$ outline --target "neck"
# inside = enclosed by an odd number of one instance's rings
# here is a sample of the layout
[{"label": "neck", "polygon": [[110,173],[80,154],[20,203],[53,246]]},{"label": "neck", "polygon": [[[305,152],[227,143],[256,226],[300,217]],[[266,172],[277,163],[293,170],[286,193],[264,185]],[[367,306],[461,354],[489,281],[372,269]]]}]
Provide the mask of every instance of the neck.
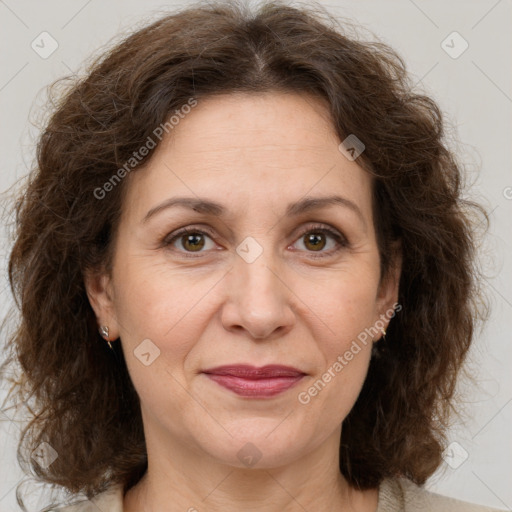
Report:
[{"label": "neck", "polygon": [[378,493],[376,489],[365,491],[358,491],[351,488],[339,470],[339,450],[332,445],[339,447],[340,432],[336,432],[314,451],[284,466],[261,469],[253,468],[242,468],[220,463],[183,446],[173,446],[166,457],[151,449],[164,444],[148,442],[148,470],[142,479],[125,494],[123,511],[128,512],[200,512],[206,510],[210,512],[229,512],[233,511],[300,512],[307,510],[365,511],[374,512],[377,508]]}]

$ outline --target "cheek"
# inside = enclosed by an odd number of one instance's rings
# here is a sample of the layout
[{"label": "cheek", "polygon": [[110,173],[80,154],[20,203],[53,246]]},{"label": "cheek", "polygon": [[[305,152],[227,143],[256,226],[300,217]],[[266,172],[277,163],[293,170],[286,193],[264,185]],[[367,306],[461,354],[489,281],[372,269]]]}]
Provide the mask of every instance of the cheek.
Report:
[{"label": "cheek", "polygon": [[194,329],[195,322],[190,322],[191,317],[196,316],[209,290],[216,283],[211,275],[198,276],[179,270],[174,270],[167,265],[153,264],[148,257],[147,261],[135,259],[138,265],[133,264],[119,265],[123,270],[116,288],[116,314],[127,339],[130,344],[136,343],[138,339],[153,338],[157,344],[166,344],[173,340],[178,342],[184,331],[183,325],[187,325],[186,332],[190,335]]},{"label": "cheek", "polygon": [[373,324],[377,318],[377,305],[376,301],[378,282],[374,271],[355,273],[338,273],[320,286],[316,286],[313,293],[305,295],[306,289],[302,294],[307,297],[307,303],[317,315],[319,328],[329,334],[328,338],[333,338],[332,350],[341,350],[346,343],[355,338],[362,332]]},{"label": "cheek", "polygon": [[[142,264],[139,258],[139,266],[129,265],[124,266],[116,303],[116,311],[120,324],[122,344],[129,373],[135,388],[148,409],[166,411],[172,417],[182,405],[191,400],[185,391],[198,360],[191,355],[202,348],[197,341],[202,339],[215,310],[214,299],[219,276],[213,273],[174,271],[167,265],[153,264]],[[144,351],[150,353],[149,358],[143,356]],[[151,364],[144,365],[148,358]]]},{"label": "cheek", "polygon": [[158,265],[141,265],[137,267],[127,265],[123,267],[122,278],[116,290],[116,313],[120,327],[123,351],[130,376],[136,390],[147,411],[161,411],[164,416],[168,414],[172,417],[176,414],[180,404],[187,402],[190,398],[184,390],[187,377],[184,373],[186,359],[200,338],[208,321],[207,293],[215,283],[209,276],[199,279],[192,279],[190,275],[164,270]]},{"label": "cheek", "polygon": [[305,420],[326,430],[333,429],[343,421],[349,413],[357,399],[367,374],[373,344],[372,337],[365,330],[370,328],[375,320],[375,288],[371,279],[367,281],[348,279],[326,288],[324,292],[311,298],[315,301],[314,307],[321,313],[315,322],[316,330],[313,334],[316,346],[322,355],[322,363],[317,368],[315,373],[298,392],[298,402],[310,412]]},{"label": "cheek", "polygon": [[333,420],[345,417],[356,400],[367,373],[373,342],[370,329],[376,320],[376,307],[377,277],[374,272],[367,271],[355,274],[346,273],[324,282],[322,287],[316,287],[314,294],[309,296],[308,304],[317,314],[314,321],[315,330],[313,334],[317,347],[322,352],[322,366],[317,368],[315,379],[311,379],[306,389],[302,388],[305,393],[303,402],[312,401],[317,407],[322,403],[331,412]]}]

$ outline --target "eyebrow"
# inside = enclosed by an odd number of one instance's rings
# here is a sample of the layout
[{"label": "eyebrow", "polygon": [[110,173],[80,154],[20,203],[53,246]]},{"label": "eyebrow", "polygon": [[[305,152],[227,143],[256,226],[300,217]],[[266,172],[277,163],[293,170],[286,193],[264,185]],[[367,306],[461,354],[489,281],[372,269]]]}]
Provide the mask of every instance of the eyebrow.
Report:
[{"label": "eyebrow", "polygon": [[[168,199],[149,210],[141,222],[145,223],[152,217],[163,210],[175,207],[181,207],[191,209],[199,213],[221,217],[226,215],[228,211],[222,204],[200,197],[178,197]],[[285,216],[297,216],[312,211],[336,205],[348,208],[358,216],[365,226],[366,224],[364,217],[359,207],[352,201],[338,195],[332,195],[321,197],[308,197],[288,205]]]}]

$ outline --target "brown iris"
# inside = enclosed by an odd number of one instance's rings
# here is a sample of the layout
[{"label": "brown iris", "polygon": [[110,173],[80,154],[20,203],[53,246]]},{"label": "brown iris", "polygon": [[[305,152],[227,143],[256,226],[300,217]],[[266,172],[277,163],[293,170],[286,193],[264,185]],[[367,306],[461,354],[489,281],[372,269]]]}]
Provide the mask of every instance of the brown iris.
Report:
[{"label": "brown iris", "polygon": [[183,242],[183,246],[186,250],[190,250],[192,252],[196,252],[200,250],[204,247],[205,241],[204,243],[204,238],[202,234],[197,233],[195,234],[188,234],[182,237]]},{"label": "brown iris", "polygon": [[305,244],[309,249],[308,244],[311,244],[311,247],[313,251],[317,251],[323,249],[325,246],[325,235],[326,234],[313,232],[306,235],[305,238],[306,239]]}]

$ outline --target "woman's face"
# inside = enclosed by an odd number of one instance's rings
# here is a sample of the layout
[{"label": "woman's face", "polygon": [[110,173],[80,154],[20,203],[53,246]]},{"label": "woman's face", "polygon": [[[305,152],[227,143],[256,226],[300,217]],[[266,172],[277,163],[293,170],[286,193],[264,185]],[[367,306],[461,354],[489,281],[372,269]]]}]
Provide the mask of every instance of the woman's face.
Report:
[{"label": "woman's face", "polygon": [[[371,179],[368,174],[342,154],[325,108],[317,99],[291,94],[271,93],[256,95],[239,94],[200,100],[161,143],[146,169],[137,170],[126,178],[128,187],[116,240],[112,275],[86,284],[100,325],[109,325],[111,339],[120,336],[130,376],[139,396],[148,446],[175,447],[234,466],[271,467],[291,462],[333,440],[339,443],[340,425],[356,401],[367,372],[373,339],[364,330],[382,323],[396,299],[397,278],[380,282],[379,257],[372,217]],[[266,379],[207,374],[206,370],[227,365],[283,365],[297,369],[298,377],[269,374]],[[373,328],[374,340],[382,335]],[[178,234],[183,227],[191,232]]]}]

